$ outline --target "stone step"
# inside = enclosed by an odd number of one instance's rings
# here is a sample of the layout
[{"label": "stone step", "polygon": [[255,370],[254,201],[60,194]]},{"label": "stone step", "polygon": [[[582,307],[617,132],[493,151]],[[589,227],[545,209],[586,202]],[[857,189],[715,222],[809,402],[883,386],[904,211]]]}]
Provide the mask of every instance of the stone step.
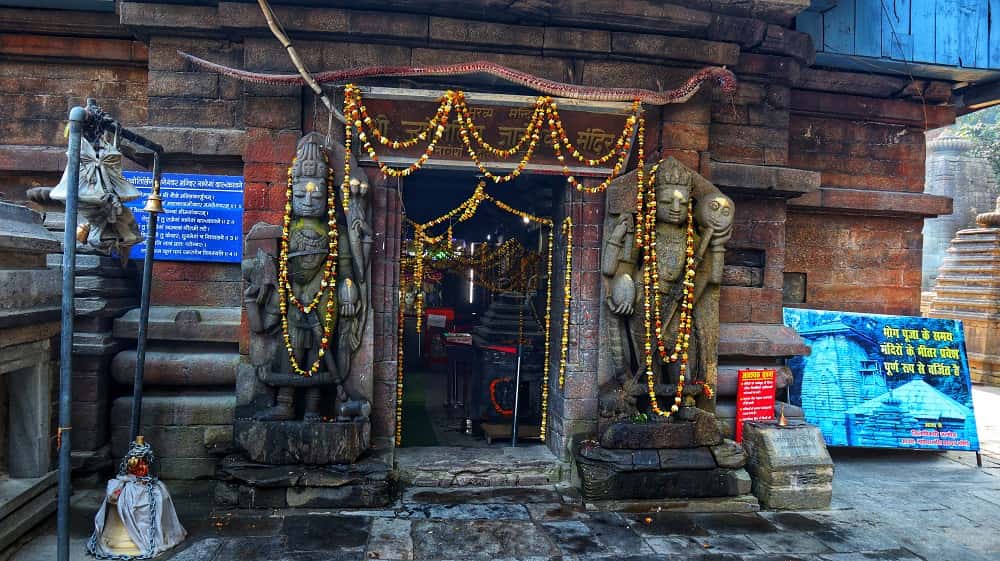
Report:
[{"label": "stone step", "polygon": [[[145,395],[142,404],[142,426],[169,425],[181,426],[202,425],[231,425],[233,421],[233,410],[235,406],[235,397],[232,392],[222,393],[205,393],[200,394],[176,395]],[[132,396],[117,398],[112,405],[111,422],[113,427],[130,425]]]},{"label": "stone step", "polygon": [[23,480],[25,485],[16,485],[17,480],[4,481],[4,491],[0,497],[0,552],[6,549],[56,510],[57,506],[56,472],[50,472],[47,476],[30,480]]},{"label": "stone step", "polygon": [[[122,277],[129,276],[134,278],[136,269],[135,263],[131,261],[123,268],[119,259],[105,256],[89,254],[76,254],[75,275],[85,275],[105,277]],[[47,255],[47,266],[58,270],[61,269],[63,255],[59,253]]]},{"label": "stone step", "polygon": [[136,317],[138,317],[138,309],[139,303],[136,296],[131,296],[127,297],[114,298],[94,297],[78,297],[74,298],[75,316],[90,316],[116,318],[131,310],[135,311]]},{"label": "stone step", "polygon": [[[222,425],[162,426],[144,425],[141,431],[146,441],[152,445],[158,459],[171,458],[210,458],[223,455],[231,451],[233,439],[233,428],[231,424]],[[130,437],[128,424],[115,426],[112,432],[112,453],[115,458],[121,458],[127,451]]]},{"label": "stone step", "polygon": [[132,279],[124,278],[110,278],[99,276],[82,276],[78,275],[75,279],[75,292],[76,296],[87,297],[100,297],[111,298],[128,296],[137,294],[139,290],[135,283]]},{"label": "stone step", "polygon": [[99,332],[95,333],[83,332],[75,332],[73,336],[73,353],[77,355],[98,356],[111,355],[123,349],[125,346],[124,342],[114,337],[111,332]]},{"label": "stone step", "polygon": [[[240,359],[239,353],[234,350],[230,352],[215,350],[187,350],[183,351],[173,348],[154,348],[147,351],[145,359],[144,383],[152,385],[214,386],[234,386]],[[127,350],[116,355],[111,364],[111,372],[114,379],[119,383],[131,386],[133,384],[136,365],[136,354],[134,350]]]},{"label": "stone step", "polygon": [[513,448],[507,447],[475,448],[447,447],[422,447],[396,449],[396,465],[399,481],[404,484],[425,487],[514,487],[540,485],[556,483],[562,479],[562,471],[559,461],[543,444]]},{"label": "stone step", "polygon": [[[239,339],[241,312],[240,307],[192,307],[152,306],[150,311],[147,333],[148,340],[162,340],[192,342],[218,342],[237,343]],[[115,321],[114,336],[126,339],[136,339],[138,332],[139,309],[131,311]]]},{"label": "stone step", "polygon": [[0,312],[16,309],[21,310],[38,307],[49,307],[60,304],[61,294],[61,278],[58,271],[50,269],[0,269]]}]

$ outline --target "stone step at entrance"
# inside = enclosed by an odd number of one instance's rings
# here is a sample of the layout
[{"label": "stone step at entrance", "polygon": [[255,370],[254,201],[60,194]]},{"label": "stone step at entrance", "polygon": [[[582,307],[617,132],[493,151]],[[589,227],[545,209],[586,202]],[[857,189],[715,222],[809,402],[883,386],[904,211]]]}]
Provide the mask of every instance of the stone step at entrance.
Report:
[{"label": "stone step at entrance", "polygon": [[434,487],[518,487],[558,483],[569,476],[564,467],[545,445],[527,445],[515,447],[497,445],[487,448],[433,447],[398,448],[395,452],[395,467],[400,483],[405,486]]}]

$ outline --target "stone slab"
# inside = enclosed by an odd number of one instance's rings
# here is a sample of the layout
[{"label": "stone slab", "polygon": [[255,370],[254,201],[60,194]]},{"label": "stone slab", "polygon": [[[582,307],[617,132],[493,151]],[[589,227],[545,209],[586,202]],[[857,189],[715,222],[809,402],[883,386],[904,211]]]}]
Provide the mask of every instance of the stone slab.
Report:
[{"label": "stone slab", "polygon": [[75,279],[75,294],[78,296],[93,296],[110,298],[127,296],[137,293],[139,288],[133,280],[125,278],[107,278],[99,276],[85,276],[77,275]]},{"label": "stone slab", "polygon": [[673,512],[682,513],[744,513],[759,512],[760,504],[757,498],[751,494],[744,494],[740,496],[704,498],[632,500],[585,501],[585,509],[592,512],[667,513]]},{"label": "stone slab", "polygon": [[750,192],[756,196],[765,196],[795,198],[820,188],[820,172],[775,166],[754,165],[712,161],[710,166],[712,182],[727,192],[734,190]]},{"label": "stone slab", "polygon": [[58,271],[50,269],[0,269],[0,311],[23,310],[34,308],[47,308],[60,303],[61,293],[61,277]]},{"label": "stone slab", "polygon": [[56,499],[57,491],[53,485],[26,502],[14,512],[0,520],[0,550],[4,550],[35,527],[39,523],[56,511],[57,505]]},{"label": "stone slab", "polygon": [[225,460],[219,467],[218,476],[223,482],[216,490],[216,501],[221,506],[237,504],[242,508],[352,508],[385,506],[392,501],[392,487],[387,464],[378,457],[367,457],[355,464],[316,466],[298,465],[285,465],[277,466]]},{"label": "stone slab", "polygon": [[61,251],[61,242],[43,227],[43,220],[41,215],[27,207],[4,202],[0,202],[0,251],[19,252],[41,254]]},{"label": "stone slab", "polygon": [[[75,270],[75,275],[91,275],[103,277],[122,277],[135,272],[135,265],[131,262],[124,269],[121,265],[121,261],[116,258],[98,255],[77,253],[76,257]],[[58,254],[48,254],[46,258],[48,267],[61,270],[63,254]]]},{"label": "stone slab", "polygon": [[367,419],[360,421],[313,422],[297,421],[259,421],[248,419],[239,419],[234,422],[234,436],[236,445],[246,453],[252,461],[269,464],[299,464],[318,465],[354,463],[370,446],[370,423]]},{"label": "stone slab", "polygon": [[[232,423],[235,398],[230,394],[206,394],[196,395],[145,395],[142,402],[142,419],[144,425],[224,425]],[[113,402],[111,414],[111,422],[113,426],[127,426],[130,421],[132,397],[120,397]]]},{"label": "stone slab", "polygon": [[[186,352],[179,352],[175,349],[165,348],[147,351],[145,358],[144,383],[153,385],[182,386],[235,386],[236,374],[241,356],[236,352],[220,352],[212,350],[192,349]],[[111,364],[111,374],[118,383],[132,386],[136,364],[136,352],[126,351],[116,355]]]},{"label": "stone slab", "polygon": [[85,316],[116,318],[124,314],[130,310],[134,310],[138,314],[138,301],[136,297],[133,296],[129,297],[112,298],[94,297],[78,297],[74,298],[74,306],[76,317]]},{"label": "stone slab", "polygon": [[775,423],[747,422],[744,428],[744,445],[749,457],[747,469],[753,477],[753,491],[764,507],[777,510],[788,509],[819,509],[828,508],[831,500],[834,467],[820,430],[813,425],[800,421],[793,421],[786,427],[778,427]]},{"label": "stone slab", "polygon": [[752,357],[786,357],[810,354],[810,349],[793,329],[780,324],[728,323],[720,323],[720,332],[719,353],[720,357],[727,356]]},{"label": "stone slab", "polygon": [[[163,340],[193,342],[219,342],[236,343],[239,339],[240,320],[241,312],[240,307],[215,307],[209,308],[189,307],[154,306],[150,308],[147,334],[148,340]],[[116,320],[114,326],[114,336],[126,339],[136,339],[138,331],[139,310],[135,309]]]},{"label": "stone slab", "polygon": [[397,449],[395,453],[397,475],[402,484],[431,487],[511,487],[540,485],[559,482],[562,478],[562,469],[559,461],[545,445],[532,446],[476,448],[448,447],[422,447]]}]

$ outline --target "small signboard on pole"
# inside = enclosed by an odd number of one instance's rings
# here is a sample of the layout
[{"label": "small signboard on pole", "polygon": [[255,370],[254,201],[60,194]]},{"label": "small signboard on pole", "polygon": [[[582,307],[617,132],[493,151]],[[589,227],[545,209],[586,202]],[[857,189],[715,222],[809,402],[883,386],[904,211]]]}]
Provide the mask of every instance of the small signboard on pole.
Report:
[{"label": "small signboard on pole", "polygon": [[744,369],[738,371],[737,405],[735,435],[736,442],[742,442],[743,423],[747,421],[760,420],[769,420],[774,419],[776,379],[776,369]]}]

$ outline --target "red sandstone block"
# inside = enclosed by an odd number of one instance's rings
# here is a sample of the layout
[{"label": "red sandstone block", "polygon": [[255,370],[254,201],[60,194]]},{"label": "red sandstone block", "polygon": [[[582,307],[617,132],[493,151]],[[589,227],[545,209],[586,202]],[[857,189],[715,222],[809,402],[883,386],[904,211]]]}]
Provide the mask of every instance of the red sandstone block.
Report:
[{"label": "red sandstone block", "polygon": [[257,182],[247,180],[244,187],[244,209],[248,211],[253,210],[267,210],[267,197],[270,186],[268,183]]},{"label": "red sandstone block", "polygon": [[155,261],[153,265],[153,277],[159,281],[174,281],[183,280],[211,282],[240,281],[239,264],[221,263],[181,262]]},{"label": "red sandstone block", "polygon": [[595,271],[599,270],[600,264],[600,250],[596,248],[586,248],[575,251],[573,266],[575,270],[586,271]]},{"label": "red sandstone block", "polygon": [[750,303],[758,291],[752,288],[725,286],[721,288],[720,297],[720,322],[734,323],[751,322],[751,313]]},{"label": "red sandstone block", "polygon": [[662,128],[662,145],[666,148],[699,151],[707,150],[709,145],[709,126],[704,124],[672,123],[665,123]]},{"label": "red sandstone block", "polygon": [[263,97],[249,96],[244,99],[244,121],[247,126],[260,127],[274,129],[296,129],[301,128],[301,104],[300,95],[284,97]]},{"label": "red sandstone block", "polygon": [[238,306],[242,305],[241,290],[241,282],[165,281],[154,279],[151,295],[151,300],[157,305],[218,306]]},{"label": "red sandstone block", "polygon": [[671,149],[668,148],[663,150],[661,154],[661,158],[673,157],[681,163],[689,168],[697,170],[699,168],[700,160],[700,154],[694,150]]},{"label": "red sandstone block", "polygon": [[244,180],[248,182],[262,182],[274,184],[287,182],[287,177],[286,172],[279,164],[269,163],[248,163],[244,165]]},{"label": "red sandstone block", "polygon": [[283,213],[286,203],[289,203],[287,187],[285,184],[278,183],[271,185],[268,191],[265,210],[279,211]]}]

